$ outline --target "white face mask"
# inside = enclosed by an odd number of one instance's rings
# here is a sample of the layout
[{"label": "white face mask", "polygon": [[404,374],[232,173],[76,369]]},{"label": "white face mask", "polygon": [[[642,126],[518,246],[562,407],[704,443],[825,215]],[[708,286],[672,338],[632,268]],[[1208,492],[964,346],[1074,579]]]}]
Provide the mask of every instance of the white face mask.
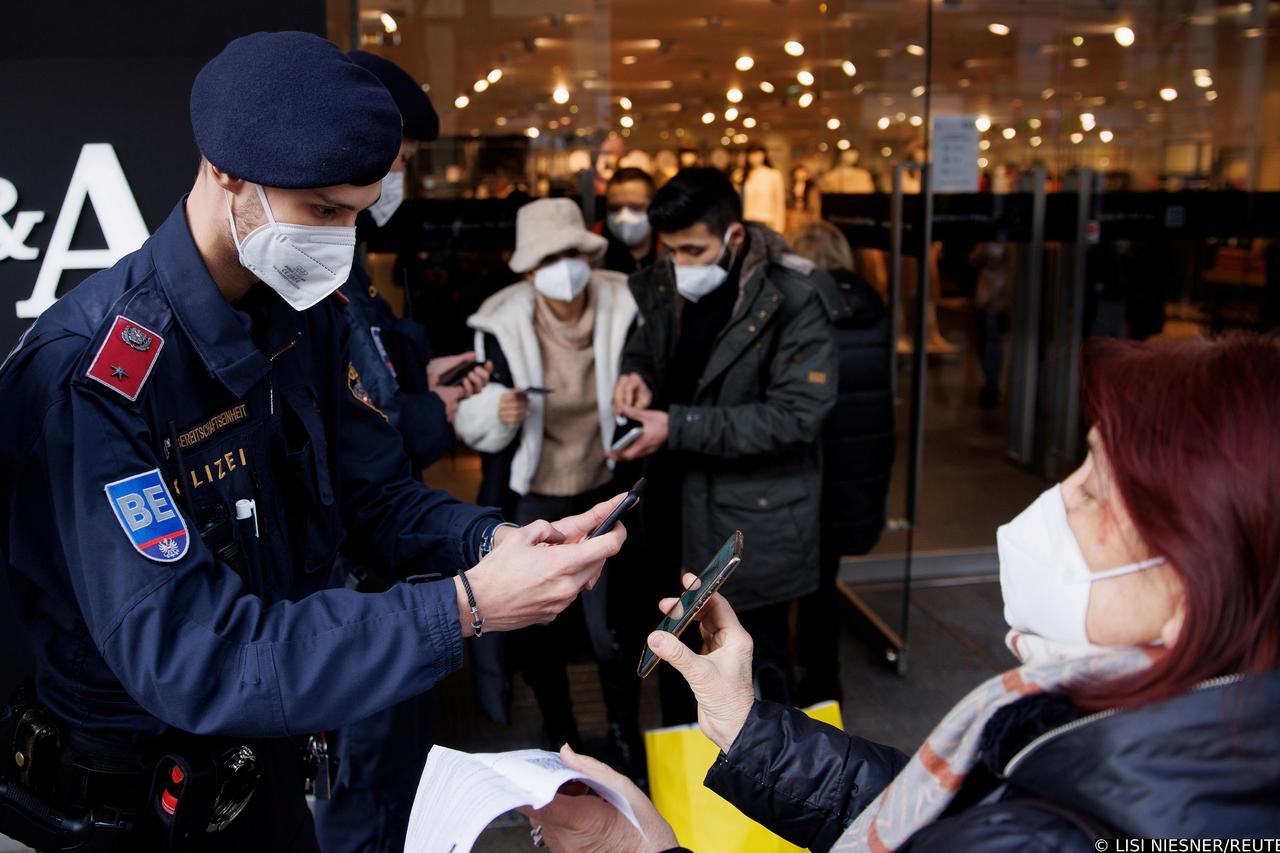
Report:
[{"label": "white face mask", "polygon": [[732,226],[730,226],[723,238],[722,249],[713,263],[705,265],[676,265],[675,270],[677,291],[684,299],[695,303],[718,288],[728,278],[728,269],[720,265],[720,261],[727,253]]},{"label": "white face mask", "polygon": [[333,293],[347,280],[353,265],[356,227],[312,226],[278,223],[274,218],[262,187],[254,184],[268,221],[249,233],[243,241],[239,240],[231,204],[231,195],[228,191],[228,214],[233,241],[238,249],[240,263],[281,296],[295,310],[306,310]]},{"label": "white face mask", "polygon": [[588,263],[578,258],[565,258],[540,268],[535,273],[534,285],[537,292],[550,299],[568,302],[573,300],[587,286],[591,273]]},{"label": "white face mask", "polygon": [[628,207],[623,207],[619,210],[608,214],[607,223],[611,232],[628,247],[640,246],[650,236],[650,224],[646,215],[633,210]]},{"label": "white face mask", "polygon": [[1092,582],[1144,570],[1165,563],[1162,556],[1097,572],[1091,571],[1069,526],[1060,483],[1042,493],[1026,510],[997,530],[1001,590],[1005,605],[1004,616],[1011,628],[1063,643],[1085,645],[1089,643],[1085,625]]},{"label": "white face mask", "polygon": [[405,194],[405,174],[402,170],[388,173],[382,180],[381,187],[381,194],[378,200],[372,205],[368,209],[376,225],[380,228],[385,225],[401,204]]}]

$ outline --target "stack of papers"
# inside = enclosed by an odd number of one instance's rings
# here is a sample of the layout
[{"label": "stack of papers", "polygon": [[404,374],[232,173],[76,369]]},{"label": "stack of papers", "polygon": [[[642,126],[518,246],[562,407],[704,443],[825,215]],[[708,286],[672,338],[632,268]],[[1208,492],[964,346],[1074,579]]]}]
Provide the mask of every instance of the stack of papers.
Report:
[{"label": "stack of papers", "polygon": [[405,844],[405,853],[464,853],[470,851],[481,831],[498,816],[521,806],[541,808],[550,802],[564,783],[577,780],[584,782],[639,828],[638,822],[629,804],[620,794],[597,780],[567,767],[556,753],[540,750],[525,750],[503,753],[470,754],[435,745],[429,754],[415,797]]}]

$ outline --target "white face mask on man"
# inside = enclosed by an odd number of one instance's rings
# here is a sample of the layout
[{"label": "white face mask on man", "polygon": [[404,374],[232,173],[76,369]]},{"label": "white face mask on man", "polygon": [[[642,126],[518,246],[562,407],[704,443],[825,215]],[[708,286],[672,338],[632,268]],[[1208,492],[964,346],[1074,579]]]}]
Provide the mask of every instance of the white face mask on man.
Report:
[{"label": "white face mask on man", "polygon": [[622,208],[607,215],[607,223],[611,232],[628,247],[637,247],[646,241],[650,234],[650,225],[647,215],[627,207]]},{"label": "white face mask on man", "polygon": [[238,251],[240,263],[276,292],[295,310],[305,311],[336,291],[348,278],[353,264],[356,239],[356,227],[314,226],[279,223],[275,220],[262,186],[254,184],[268,221],[250,232],[243,240],[239,240],[228,191],[228,215],[232,237]]},{"label": "white face mask on man", "polygon": [[578,258],[563,258],[553,263],[536,269],[534,280],[534,286],[538,293],[549,299],[568,302],[573,300],[588,284],[592,272],[586,261]]},{"label": "white face mask on man", "polygon": [[368,209],[376,225],[380,228],[385,225],[401,204],[405,194],[405,171],[396,171],[388,173],[381,181],[381,193],[377,201],[372,205]]},{"label": "white face mask on man", "polygon": [[732,255],[727,267],[719,264],[728,251],[730,239],[733,229],[732,225],[725,232],[721,249],[713,263],[702,265],[675,265],[676,287],[678,292],[684,299],[695,303],[718,288],[728,278],[728,268],[732,266]]},{"label": "white face mask on man", "polygon": [[1089,645],[1086,624],[1091,584],[1096,581],[1141,571],[1163,564],[1166,558],[1157,557],[1100,571],[1091,571],[1068,522],[1062,488],[1059,483],[1043,493],[1017,517],[997,530],[1000,579],[1005,619],[1011,628],[1055,641],[1076,645]]}]

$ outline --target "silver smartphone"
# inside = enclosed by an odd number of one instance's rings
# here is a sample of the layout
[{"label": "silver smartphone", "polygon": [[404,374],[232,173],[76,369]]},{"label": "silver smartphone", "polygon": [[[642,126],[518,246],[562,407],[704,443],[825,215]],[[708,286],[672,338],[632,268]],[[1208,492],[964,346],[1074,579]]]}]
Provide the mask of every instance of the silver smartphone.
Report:
[{"label": "silver smartphone", "polygon": [[[742,560],[744,538],[741,531],[735,531],[703,570],[695,581],[681,596],[677,603],[655,629],[668,632],[678,637],[695,618],[711,595],[718,591]],[[660,660],[646,643],[638,668],[638,675],[643,678],[650,674]]]}]

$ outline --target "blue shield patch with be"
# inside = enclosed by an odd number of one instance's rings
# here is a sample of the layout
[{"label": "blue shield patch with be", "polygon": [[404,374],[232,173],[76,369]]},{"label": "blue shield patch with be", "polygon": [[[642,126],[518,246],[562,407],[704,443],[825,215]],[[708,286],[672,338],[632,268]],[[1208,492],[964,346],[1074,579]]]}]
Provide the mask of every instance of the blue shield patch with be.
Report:
[{"label": "blue shield patch with be", "polygon": [[189,545],[189,533],[184,521],[159,470],[152,470],[108,484],[104,488],[111,507],[134,548],[148,559],[164,563],[174,562],[184,557]]}]

